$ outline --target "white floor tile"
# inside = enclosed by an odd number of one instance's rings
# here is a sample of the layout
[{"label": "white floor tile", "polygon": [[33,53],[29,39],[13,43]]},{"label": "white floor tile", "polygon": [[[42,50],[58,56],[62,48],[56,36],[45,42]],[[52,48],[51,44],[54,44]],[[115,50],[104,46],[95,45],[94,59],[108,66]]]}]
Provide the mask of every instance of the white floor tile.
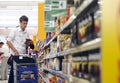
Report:
[{"label": "white floor tile", "polygon": [[8,83],[8,80],[1,81],[0,79],[0,83]]}]

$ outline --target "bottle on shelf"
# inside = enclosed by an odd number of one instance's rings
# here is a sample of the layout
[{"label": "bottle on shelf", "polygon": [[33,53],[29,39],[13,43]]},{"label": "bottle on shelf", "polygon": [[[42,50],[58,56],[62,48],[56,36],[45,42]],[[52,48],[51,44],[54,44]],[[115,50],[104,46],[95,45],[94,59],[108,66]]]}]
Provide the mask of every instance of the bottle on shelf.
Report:
[{"label": "bottle on shelf", "polygon": [[73,75],[73,76],[78,77],[78,70],[77,65],[76,63],[73,69],[73,73],[72,71]]},{"label": "bottle on shelf", "polygon": [[100,55],[100,49],[93,49],[95,50],[91,50],[89,53],[89,59],[88,57],[89,61],[89,65],[90,75],[90,81],[93,83],[100,83],[100,77],[101,79],[100,74],[100,58],[101,60]]},{"label": "bottle on shelf", "polygon": [[101,11],[99,10],[98,9],[95,13],[94,18],[95,19],[94,23],[95,31],[94,29],[95,36],[96,38],[101,36],[100,32],[101,22],[101,16],[99,12]]},{"label": "bottle on shelf", "polygon": [[79,64],[79,76],[77,77],[82,78],[83,76],[83,72],[82,68],[82,64],[83,63]]}]

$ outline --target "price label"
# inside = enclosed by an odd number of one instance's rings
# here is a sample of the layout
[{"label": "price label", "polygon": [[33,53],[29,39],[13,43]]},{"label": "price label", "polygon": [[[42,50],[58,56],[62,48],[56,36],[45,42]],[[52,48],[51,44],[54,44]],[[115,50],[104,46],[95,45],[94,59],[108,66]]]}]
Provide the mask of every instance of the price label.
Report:
[{"label": "price label", "polygon": [[59,1],[59,9],[66,9],[66,1]]}]

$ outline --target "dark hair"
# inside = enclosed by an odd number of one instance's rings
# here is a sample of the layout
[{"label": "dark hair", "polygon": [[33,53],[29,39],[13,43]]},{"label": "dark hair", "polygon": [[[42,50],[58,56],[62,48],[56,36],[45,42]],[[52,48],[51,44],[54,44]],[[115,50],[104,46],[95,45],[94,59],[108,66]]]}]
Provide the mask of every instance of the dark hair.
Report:
[{"label": "dark hair", "polygon": [[24,21],[28,22],[28,17],[24,15],[20,17],[19,20],[20,22]]},{"label": "dark hair", "polygon": [[0,44],[5,44],[2,42],[0,42]]}]

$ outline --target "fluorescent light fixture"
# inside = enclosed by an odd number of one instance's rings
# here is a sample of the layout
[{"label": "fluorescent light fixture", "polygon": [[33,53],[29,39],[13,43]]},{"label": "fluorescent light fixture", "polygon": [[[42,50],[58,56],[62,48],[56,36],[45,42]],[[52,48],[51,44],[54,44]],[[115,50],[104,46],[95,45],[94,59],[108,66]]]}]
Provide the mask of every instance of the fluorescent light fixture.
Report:
[{"label": "fluorescent light fixture", "polygon": [[[5,16],[1,15],[0,18],[0,20],[18,20],[19,19],[19,15],[7,16]],[[31,20],[37,20],[39,18],[36,16],[29,16],[27,17]]]},{"label": "fluorescent light fixture", "polygon": [[102,4],[102,1],[98,1],[98,4]]},{"label": "fluorescent light fixture", "polygon": [[46,0],[0,0],[1,1],[33,1],[44,2]]},{"label": "fluorescent light fixture", "polygon": [[4,8],[0,7],[0,12],[1,10],[6,11],[6,10],[9,11],[14,10],[18,10],[21,11],[19,10],[26,11],[33,10],[31,11],[36,10],[37,12],[38,8],[37,6],[5,6],[7,7],[2,7]]},{"label": "fluorescent light fixture", "polygon": [[[7,24],[6,21],[4,21],[0,22],[0,25],[5,24],[6,25],[13,24],[17,24],[15,25],[19,24],[19,22],[14,20],[15,21],[7,21]],[[29,20],[28,25],[31,24],[37,24],[37,21],[33,20],[34,21],[30,21]]]}]

